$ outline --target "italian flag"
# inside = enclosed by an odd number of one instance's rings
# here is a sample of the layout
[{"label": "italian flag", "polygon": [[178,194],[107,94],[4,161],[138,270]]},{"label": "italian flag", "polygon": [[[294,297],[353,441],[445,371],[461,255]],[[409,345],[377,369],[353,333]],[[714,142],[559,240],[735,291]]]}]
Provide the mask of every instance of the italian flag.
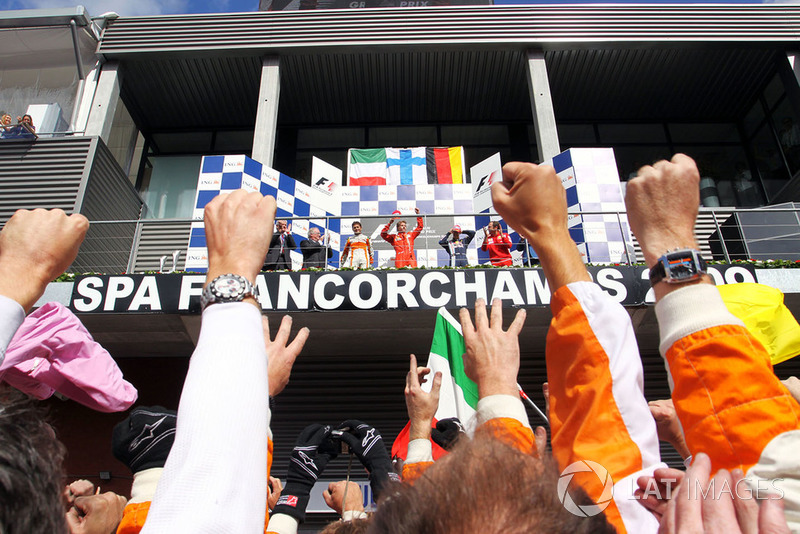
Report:
[{"label": "italian flag", "polygon": [[[440,391],[439,407],[435,415],[434,424],[441,419],[456,417],[460,420],[469,433],[475,428],[474,422],[478,401],[478,386],[464,373],[463,355],[465,351],[465,345],[460,324],[445,308],[440,308],[437,315],[432,343],[427,365],[432,371],[427,378],[427,382],[422,385],[423,390],[430,391],[433,375],[437,372],[442,372],[442,383]],[[392,456],[398,456],[405,459],[408,445],[409,425],[408,423],[395,440],[392,449]],[[446,452],[433,442],[433,455],[436,460]]]},{"label": "italian flag", "polygon": [[377,148],[373,149],[349,149],[348,176],[348,186],[386,185],[389,174],[388,170],[387,161],[386,149],[382,148]]}]

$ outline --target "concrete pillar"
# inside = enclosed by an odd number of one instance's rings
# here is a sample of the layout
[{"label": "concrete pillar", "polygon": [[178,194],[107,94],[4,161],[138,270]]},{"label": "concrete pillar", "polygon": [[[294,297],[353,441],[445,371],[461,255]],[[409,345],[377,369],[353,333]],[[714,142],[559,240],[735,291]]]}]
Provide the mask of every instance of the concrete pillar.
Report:
[{"label": "concrete pillar", "polygon": [[99,136],[108,144],[113,120],[120,97],[121,74],[118,70],[118,64],[114,62],[107,62],[102,67],[99,79],[96,86],[88,119],[85,130],[85,136]]},{"label": "concrete pillar", "polygon": [[277,131],[277,122],[280,86],[280,59],[275,56],[268,56],[263,58],[262,65],[261,81],[253,141],[252,158],[265,165],[272,167]]},{"label": "concrete pillar", "polygon": [[533,118],[540,161],[547,160],[561,152],[557,131],[552,100],[546,66],[543,51],[528,51],[527,55],[528,61],[528,78]]}]

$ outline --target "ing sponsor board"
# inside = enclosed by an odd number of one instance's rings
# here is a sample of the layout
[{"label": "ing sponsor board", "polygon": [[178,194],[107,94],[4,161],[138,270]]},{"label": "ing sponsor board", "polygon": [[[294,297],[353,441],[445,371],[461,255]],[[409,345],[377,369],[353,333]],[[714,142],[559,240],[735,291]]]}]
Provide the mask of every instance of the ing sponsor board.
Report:
[{"label": "ing sponsor board", "polygon": [[[259,301],[264,311],[294,311],[401,310],[473,307],[476,300],[482,298],[489,302],[499,297],[506,306],[525,307],[541,307],[550,305],[550,291],[542,269],[512,269],[333,271],[269,273],[260,273],[255,282],[260,294]],[[78,313],[198,313],[205,275],[195,274],[85,275],[75,278],[69,308]],[[637,266],[588,267],[594,280],[614,299],[624,305],[636,305],[654,302],[646,268]],[[709,266],[709,273],[718,284],[756,281],[754,269],[749,266]]]}]

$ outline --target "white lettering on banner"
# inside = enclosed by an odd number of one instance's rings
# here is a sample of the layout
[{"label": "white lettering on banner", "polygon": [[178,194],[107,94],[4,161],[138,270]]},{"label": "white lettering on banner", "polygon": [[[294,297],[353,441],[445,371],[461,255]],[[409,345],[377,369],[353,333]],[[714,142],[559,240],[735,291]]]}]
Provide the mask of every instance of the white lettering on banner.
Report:
[{"label": "white lettering on banner", "polygon": [[523,272],[525,289],[527,296],[527,305],[546,304],[550,304],[550,292],[547,280],[544,277],[543,272],[539,270],[527,270]]},{"label": "white lettering on banner", "polygon": [[[726,270],[724,275],[726,283],[730,284],[741,283],[755,283],[756,281],[752,274],[744,268],[739,266],[734,266]],[[737,280],[737,275],[742,279]]]},{"label": "white lettering on banner", "polygon": [[256,276],[255,284],[258,294],[258,299],[257,299],[262,310],[272,310],[273,308],[265,276],[260,274]]},{"label": "white lettering on banner", "polygon": [[725,281],[722,275],[716,268],[712,267],[708,267],[707,270],[708,275],[710,275],[714,281],[714,285],[724,285]]},{"label": "white lettering on banner", "polygon": [[398,308],[401,297],[405,306],[409,308],[419,308],[419,303],[412,293],[416,286],[416,277],[411,273],[406,272],[392,273],[387,273],[387,308],[391,309]]},{"label": "white lettering on banner", "polygon": [[[431,307],[438,308],[446,305],[450,302],[451,294],[442,291],[438,297],[433,297],[431,290],[431,286],[434,282],[438,282],[443,285],[449,284],[450,280],[444,272],[428,272],[420,278],[419,289],[420,296],[424,304]],[[455,273],[459,275],[464,273]]]},{"label": "white lettering on banner", "polygon": [[456,300],[456,305],[460,307],[467,305],[467,293],[475,293],[476,299],[483,298],[486,302],[487,296],[486,280],[485,277],[486,273],[482,271],[470,271],[471,274],[474,274],[474,282],[469,283],[465,281],[467,272],[463,271],[456,271],[454,274]]},{"label": "white lettering on banner", "polygon": [[293,302],[298,309],[308,309],[309,303],[310,275],[304,274],[299,276],[299,287],[295,285],[294,281],[290,275],[279,275],[278,286],[277,309],[288,309],[288,298],[291,296]]},{"label": "white lettering on banner", "polygon": [[324,274],[318,278],[314,288],[314,301],[317,306],[324,310],[333,310],[339,307],[345,300],[342,295],[336,294],[333,298],[329,300],[325,298],[325,288],[328,284],[332,284],[337,287],[345,286],[345,283],[340,275],[331,273],[329,274]]},{"label": "white lettering on banner", "polygon": [[[651,304],[655,303],[654,289],[650,287],[647,292],[644,300],[646,304]],[[649,284],[649,275],[650,269],[644,269],[640,278],[645,281]]]},{"label": "white lettering on banner", "polygon": [[160,311],[162,308],[156,280],[154,276],[144,276],[128,308],[128,311],[137,311],[143,306],[149,306],[151,311]]},{"label": "white lettering on banner", "polygon": [[104,311],[114,311],[114,307],[116,303],[117,298],[124,298],[130,296],[133,292],[135,285],[132,279],[128,277],[119,277],[113,276],[109,278],[105,302],[103,307]]},{"label": "white lettering on banner", "polygon": [[[354,276],[350,283],[348,294],[351,302],[356,308],[368,310],[374,308],[380,301],[383,295],[383,287],[378,277],[370,273],[364,273]],[[365,283],[370,286],[370,295],[367,299],[363,299],[360,294],[360,286]]]},{"label": "white lettering on banner", "polygon": [[203,275],[184,275],[181,280],[181,284],[178,307],[179,311],[187,311],[189,308],[190,298],[193,296],[200,297],[202,294],[202,287],[206,277]]},{"label": "white lettering on banner", "polygon": [[623,274],[618,271],[618,270],[610,268],[603,268],[597,274],[597,283],[608,293],[611,298],[620,303],[624,301],[627,297],[627,289],[624,284],[617,281],[623,278]]},{"label": "white lettering on banner", "polygon": [[491,303],[494,299],[498,298],[505,301],[511,300],[515,306],[521,306],[525,304],[525,302],[510,271],[499,271],[495,283],[490,301]]},{"label": "white lettering on banner", "polygon": [[97,288],[103,288],[103,281],[98,277],[91,276],[80,280],[76,288],[76,292],[81,296],[86,298],[80,299],[76,298],[73,302],[73,307],[80,312],[91,312],[98,308],[102,301],[102,293]]}]

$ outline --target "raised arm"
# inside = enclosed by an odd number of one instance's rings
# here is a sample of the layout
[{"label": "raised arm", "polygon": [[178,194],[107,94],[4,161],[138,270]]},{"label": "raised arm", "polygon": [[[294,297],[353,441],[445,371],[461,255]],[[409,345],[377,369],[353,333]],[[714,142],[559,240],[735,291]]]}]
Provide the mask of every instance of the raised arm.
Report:
[{"label": "raised arm", "polygon": [[0,364],[3,360],[7,347],[28,312],[42,295],[48,284],[65,270],[74,260],[89,227],[88,220],[81,214],[66,215],[65,211],[36,209],[32,211],[20,210],[15,213],[0,232]]},{"label": "raised arm", "polygon": [[[182,532],[263,532],[266,511],[269,419],[267,354],[259,306],[254,296],[247,296],[240,302],[210,304],[203,312],[201,333],[190,363],[179,406],[175,441],[158,484],[143,533]],[[275,206],[274,198],[236,190],[228,195],[215,197],[205,208],[205,220],[209,257],[208,284],[221,274],[233,273],[253,282],[263,262],[272,231]]]},{"label": "raised arm", "polygon": [[[653,287],[657,301],[656,311],[661,337],[660,350],[665,359],[673,386],[672,397],[690,452],[695,455],[702,451],[710,456],[713,470],[740,468],[750,476],[768,479],[785,478],[785,458],[779,451],[783,447],[795,448],[800,441],[800,407],[775,375],[766,352],[736,317],[729,313],[707,274],[693,280],[678,282],[656,281]],[[626,204],[631,227],[641,245],[648,267],[655,268],[668,251],[696,248],[694,226],[699,204],[699,174],[693,159],[677,153],[670,162],[662,161],[641,169],[636,177],[628,182]],[[786,506],[800,513],[800,495],[787,491]]]},{"label": "raised arm", "polygon": [[[650,473],[661,465],[656,429],[643,394],[643,371],[629,316],[625,310],[593,283],[568,232],[566,193],[553,167],[521,163],[510,163],[504,166],[504,181],[493,185],[492,193],[495,209],[537,249],[552,294],[551,307],[554,316],[546,342],[547,371],[550,395],[550,418],[553,455],[562,469],[581,459],[596,462],[607,469],[615,483],[613,504],[605,510],[607,518],[621,531],[653,531],[656,527],[655,518],[633,499],[638,476]],[[605,489],[594,479],[578,472],[574,477],[593,499],[598,499]]]}]

